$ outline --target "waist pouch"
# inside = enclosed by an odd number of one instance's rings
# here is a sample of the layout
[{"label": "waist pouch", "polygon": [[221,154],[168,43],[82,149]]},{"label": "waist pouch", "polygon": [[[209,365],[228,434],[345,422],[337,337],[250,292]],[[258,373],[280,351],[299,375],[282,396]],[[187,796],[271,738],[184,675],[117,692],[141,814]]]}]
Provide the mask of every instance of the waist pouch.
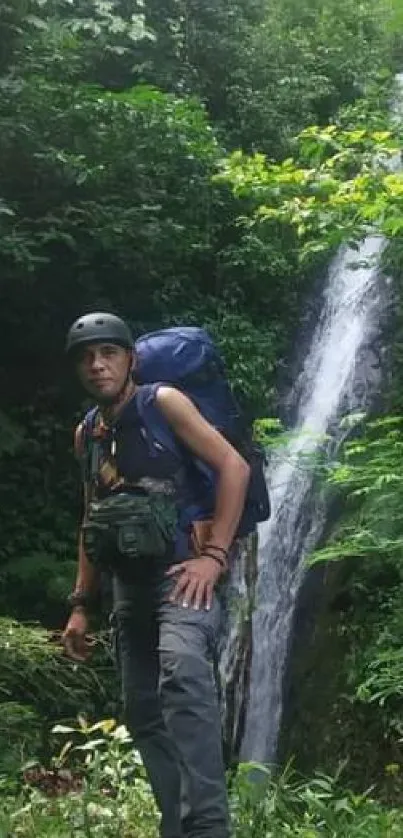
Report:
[{"label": "waist pouch", "polygon": [[85,553],[91,562],[104,570],[116,571],[124,559],[128,564],[143,559],[162,558],[166,556],[168,548],[172,546],[175,538],[177,526],[177,509],[173,499],[161,493],[122,493],[110,495],[101,500],[94,500],[90,502],[83,528],[83,542]]}]

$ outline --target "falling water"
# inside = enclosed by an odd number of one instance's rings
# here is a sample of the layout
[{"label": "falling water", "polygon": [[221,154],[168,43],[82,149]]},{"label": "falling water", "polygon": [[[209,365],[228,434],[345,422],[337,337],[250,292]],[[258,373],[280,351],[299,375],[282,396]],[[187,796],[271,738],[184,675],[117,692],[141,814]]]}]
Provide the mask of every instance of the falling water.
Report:
[{"label": "falling water", "polygon": [[[336,449],[345,433],[340,427],[340,417],[355,411],[366,411],[381,386],[381,366],[374,350],[380,339],[382,318],[387,305],[387,295],[379,267],[385,239],[372,235],[365,239],[357,250],[343,247],[330,267],[324,292],[323,306],[305,362],[291,394],[296,420],[291,441],[286,450],[271,459],[268,477],[272,506],[272,518],[260,526],[255,606],[252,619],[252,657],[249,684],[249,696],[241,754],[242,759],[270,762],[275,760],[283,707],[283,684],[297,598],[305,572],[305,557],[317,544],[326,522],[326,505],[315,495],[313,470],[309,463],[318,451]],[[403,87],[403,75],[397,79],[401,91]]]}]

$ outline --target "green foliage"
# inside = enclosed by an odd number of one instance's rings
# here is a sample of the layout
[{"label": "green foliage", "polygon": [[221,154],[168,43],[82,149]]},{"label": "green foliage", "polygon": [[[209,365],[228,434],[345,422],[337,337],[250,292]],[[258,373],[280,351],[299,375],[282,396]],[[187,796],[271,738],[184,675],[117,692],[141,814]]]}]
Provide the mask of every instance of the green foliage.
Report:
[{"label": "green foliage", "polygon": [[[319,774],[309,781],[302,780],[287,768],[282,776],[273,780],[263,766],[241,765],[234,789],[232,799],[236,825],[235,832],[236,838],[253,838],[264,835],[268,838],[284,838],[289,835],[301,838],[318,838],[322,836],[333,838],[378,838],[382,835],[398,836],[402,828],[402,814],[400,810],[384,810],[367,795],[355,794],[342,788],[339,778],[331,778]],[[254,768],[259,778],[257,785],[248,783],[248,776]]]},{"label": "green foliage", "polygon": [[394,4],[381,0],[364,0],[358,5],[351,0],[318,2],[285,0],[277,4],[269,0],[222,0],[200,4],[194,0],[150,0],[146,3],[128,3],[124,0],[86,0],[78,7],[67,0],[19,0],[15,7],[7,3],[3,16],[8,45],[4,58],[4,66],[12,61],[34,71],[45,64],[51,77],[100,84],[109,89],[124,89],[142,81],[174,93],[193,92],[206,102],[210,115],[231,147],[241,146],[249,150],[259,148],[278,158],[286,152],[290,139],[307,124],[318,121],[323,124],[333,116],[341,104],[353,101],[382,68],[392,63],[392,51],[399,52],[403,28],[397,0]]},{"label": "green foliage", "polygon": [[[318,254],[328,254],[343,242],[357,242],[370,230],[376,229],[390,237],[402,235],[403,229],[401,221],[403,185],[403,175],[399,172],[389,172],[386,165],[388,160],[400,153],[398,138],[390,131],[359,128],[346,130],[330,124],[321,130],[317,125],[306,129],[299,135],[296,159],[288,158],[280,163],[271,163],[262,153],[249,157],[240,152],[235,152],[222,162],[222,170],[217,180],[231,185],[237,197],[248,198],[253,208],[252,214],[240,220],[246,228],[254,230],[263,228],[263,234],[277,241],[280,254],[285,239],[294,251],[296,262],[315,268]],[[378,167],[373,167],[376,159]]]},{"label": "green foliage", "polygon": [[278,443],[279,434],[281,433],[282,427],[280,420],[269,418],[262,419],[257,419],[254,424],[254,433],[256,440],[268,448],[272,445],[277,445]]},{"label": "green foliage", "polygon": [[241,60],[227,83],[228,104],[223,110],[233,117],[227,128],[233,144],[250,150],[261,149],[277,159],[287,152],[290,140],[304,125],[318,121],[322,124],[332,118],[341,104],[355,99],[362,91],[370,76],[374,77],[385,60],[388,47],[385,35],[385,23],[390,17],[387,5],[377,2],[352,3],[348,0],[341,2],[328,1],[324,3],[300,2],[268,3],[260,25],[250,29]]},{"label": "green foliage", "polygon": [[52,625],[58,625],[65,610],[64,602],[73,582],[76,553],[76,533],[79,510],[78,491],[73,485],[79,474],[75,472],[72,450],[72,436],[52,414],[42,415],[40,410],[35,414],[31,406],[18,411],[13,411],[4,416],[1,459],[4,478],[0,485],[0,517],[3,536],[0,554],[1,571],[0,580],[0,600],[3,611],[17,617],[46,621]]},{"label": "green foliage", "polygon": [[17,777],[21,767],[28,757],[35,758],[41,753],[43,747],[42,736],[42,720],[32,707],[12,701],[1,701],[0,706],[0,776],[7,774],[11,777]]},{"label": "green foliage", "polygon": [[[84,729],[83,719],[78,732],[88,740],[78,747],[85,756],[86,771],[77,774],[77,763],[67,761],[72,749],[65,745],[61,763],[71,765],[71,769],[26,771],[28,782],[36,784],[36,788],[27,786],[19,798],[3,792],[0,824],[4,830],[22,838],[30,838],[36,835],[85,838],[89,836],[116,836],[118,827],[121,838],[155,838],[158,819],[150,789],[143,777],[143,770],[137,755],[127,753],[127,732],[109,719]],[[231,784],[230,803],[235,838],[253,838],[264,834],[268,838],[285,838],[292,835],[301,838],[372,838],[400,836],[403,823],[401,810],[383,808],[366,794],[356,794],[343,788],[338,777],[333,779],[319,774],[308,782],[287,770],[275,780],[263,766],[243,763]],[[64,792],[54,795],[50,790],[53,783],[64,783]],[[60,726],[60,733],[71,735],[77,732]],[[124,774],[128,767],[130,779]],[[254,783],[249,777],[255,773]],[[54,763],[60,766],[60,757]]]},{"label": "green foliage", "polygon": [[310,561],[335,559],[349,557],[373,557],[386,563],[393,562],[398,568],[403,546],[403,478],[401,470],[403,446],[401,416],[389,416],[369,422],[361,435],[343,447],[341,460],[334,464],[328,476],[330,485],[343,489],[345,500],[350,510],[355,512],[351,523],[345,522],[331,544],[314,554]]},{"label": "green foliage", "polygon": [[402,745],[403,670],[401,648],[403,632],[403,615],[402,604],[403,586],[400,561],[388,563],[380,552],[380,556],[364,562],[360,571],[356,570],[351,582],[351,604],[346,618],[346,628],[350,641],[347,662],[349,670],[349,693],[354,703],[376,707],[379,724],[382,728],[384,741],[389,743],[389,752],[394,760],[400,765],[402,758]]},{"label": "green foliage", "polygon": [[384,739],[398,764],[401,760],[403,677],[403,661],[401,651],[403,632],[403,572],[402,555],[403,545],[402,420],[400,416],[387,416],[368,423],[358,436],[344,445],[339,462],[334,464],[328,475],[329,484],[339,493],[343,493],[345,512],[327,544],[310,557],[310,563],[348,559],[352,563],[346,592],[348,607],[341,617],[341,624],[350,644],[347,652],[348,690],[350,700],[357,704],[377,705]]},{"label": "green foliage", "polygon": [[382,67],[391,63],[390,51],[393,43],[401,41],[401,21],[386,1],[366,0],[358,5],[350,0],[318,2],[308,0],[272,2],[268,0],[220,0],[213,2],[166,2],[163,6],[156,0],[150,0],[146,7],[146,18],[156,35],[155,49],[159,51],[159,60],[148,50],[149,64],[146,73],[164,87],[174,84],[198,93],[206,103],[213,120],[231,148],[241,146],[248,151],[259,149],[278,159],[287,152],[290,139],[306,125],[318,121],[322,125],[333,116],[341,104],[352,101],[363,92],[370,78],[375,78]]},{"label": "green foliage", "polygon": [[[120,294],[130,293],[133,275],[144,286],[159,277],[164,281],[186,282],[188,274],[211,249],[210,205],[211,197],[210,176],[218,151],[202,109],[196,102],[179,100],[147,87],[138,87],[120,94],[106,93],[98,88],[59,86],[34,77],[16,96],[15,90],[3,104],[3,122],[1,175],[5,199],[14,203],[13,216],[8,228],[24,228],[29,242],[24,269],[33,271],[44,265],[36,280],[45,283],[48,272],[46,266],[57,253],[65,255],[65,272],[76,266],[78,272],[77,283],[80,290],[88,274],[98,268],[98,285],[107,293],[107,274],[112,271],[122,276]],[[42,183],[44,192],[27,202],[24,184],[20,179],[16,163],[23,144],[27,174]],[[19,253],[12,252],[6,241],[9,260],[16,260]],[[57,191],[47,189],[53,181],[58,185]],[[92,281],[89,291],[94,295],[98,292]],[[24,141],[28,130],[30,137],[29,145]],[[141,286],[136,293],[141,301]],[[175,194],[170,193],[175,182]]]},{"label": "green foliage", "polygon": [[46,65],[48,79],[86,81],[104,84],[111,87],[119,87],[123,84],[133,82],[140,56],[139,49],[144,41],[151,42],[155,37],[146,24],[143,2],[124,3],[119,0],[84,0],[79,6],[67,0],[21,0],[16,11],[19,38],[14,40],[14,54],[10,49],[8,57],[30,74]]},{"label": "green foliage", "polygon": [[10,798],[4,800],[3,819],[15,836],[47,835],[76,836],[131,836],[141,828],[141,835],[147,838],[156,834],[157,814],[155,804],[138,753],[134,751],[128,732],[123,726],[118,726],[112,718],[91,725],[81,715],[75,727],[59,724],[53,728],[54,739],[66,739],[61,749],[51,760],[51,768],[47,769],[31,760],[25,769],[26,788],[20,798],[13,804]]},{"label": "green foliage", "polygon": [[24,439],[24,428],[11,419],[10,416],[1,411],[0,412],[0,459],[5,455],[14,455],[20,448]]},{"label": "green foliage", "polygon": [[10,712],[10,702],[29,706],[30,710],[41,717],[45,728],[51,719],[55,720],[63,717],[75,717],[78,707],[83,712],[95,715],[107,706],[112,706],[116,703],[115,678],[110,652],[105,638],[99,637],[93,661],[90,665],[80,666],[69,661],[63,654],[59,639],[40,627],[25,625],[3,617],[0,621],[0,668],[1,672],[0,689],[0,709],[5,704],[5,714]]}]

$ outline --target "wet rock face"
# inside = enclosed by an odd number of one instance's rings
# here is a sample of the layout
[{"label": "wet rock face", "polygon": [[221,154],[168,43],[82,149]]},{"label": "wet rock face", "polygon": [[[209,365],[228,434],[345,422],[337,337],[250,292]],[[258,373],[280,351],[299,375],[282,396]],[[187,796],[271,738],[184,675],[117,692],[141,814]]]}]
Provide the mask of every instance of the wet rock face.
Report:
[{"label": "wet rock face", "polygon": [[249,696],[250,676],[252,653],[252,622],[257,574],[257,536],[252,534],[238,544],[229,579],[221,593],[223,612],[223,630],[220,644],[219,675],[219,684],[222,713],[223,737],[225,761],[228,767],[237,762],[244,732],[246,711]]}]

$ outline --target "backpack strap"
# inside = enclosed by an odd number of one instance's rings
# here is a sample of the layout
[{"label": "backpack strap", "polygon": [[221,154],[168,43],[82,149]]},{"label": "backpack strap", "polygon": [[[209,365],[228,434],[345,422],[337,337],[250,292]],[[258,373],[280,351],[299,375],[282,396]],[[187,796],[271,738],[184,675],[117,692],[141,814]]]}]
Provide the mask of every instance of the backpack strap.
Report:
[{"label": "backpack strap", "polygon": [[96,406],[87,412],[82,422],[82,443],[81,466],[82,480],[89,488],[89,498],[91,498],[94,479],[99,470],[100,452],[99,445],[93,437],[93,432],[99,411]]},{"label": "backpack strap", "polygon": [[189,523],[193,520],[200,520],[206,518],[206,508],[211,514],[212,508],[212,496],[215,495],[216,475],[213,469],[201,459],[197,457],[178,439],[162,412],[155,403],[156,395],[160,386],[167,386],[165,381],[152,384],[139,385],[136,394],[136,403],[139,416],[149,448],[150,456],[157,456],[162,447],[177,457],[179,462],[188,470],[187,466],[192,465],[202,479],[201,489],[204,501],[199,498],[186,506],[186,517]]},{"label": "backpack strap", "polygon": [[160,386],[167,386],[165,381],[152,384],[147,384],[139,386],[136,392],[136,402],[139,415],[149,447],[150,455],[154,456],[158,455],[158,449],[162,446],[180,459],[190,459],[205,476],[209,481],[214,482],[214,470],[202,460],[196,456],[179,440],[161,411],[155,403],[157,392]]},{"label": "backpack strap", "polygon": [[180,444],[162,413],[155,404],[156,396],[159,387],[164,385],[161,381],[153,384],[146,384],[138,386],[135,397],[136,401],[136,405],[142,426],[143,432],[148,445],[150,456],[154,457],[158,456],[158,452],[162,447],[181,460],[184,458],[180,449]]}]

